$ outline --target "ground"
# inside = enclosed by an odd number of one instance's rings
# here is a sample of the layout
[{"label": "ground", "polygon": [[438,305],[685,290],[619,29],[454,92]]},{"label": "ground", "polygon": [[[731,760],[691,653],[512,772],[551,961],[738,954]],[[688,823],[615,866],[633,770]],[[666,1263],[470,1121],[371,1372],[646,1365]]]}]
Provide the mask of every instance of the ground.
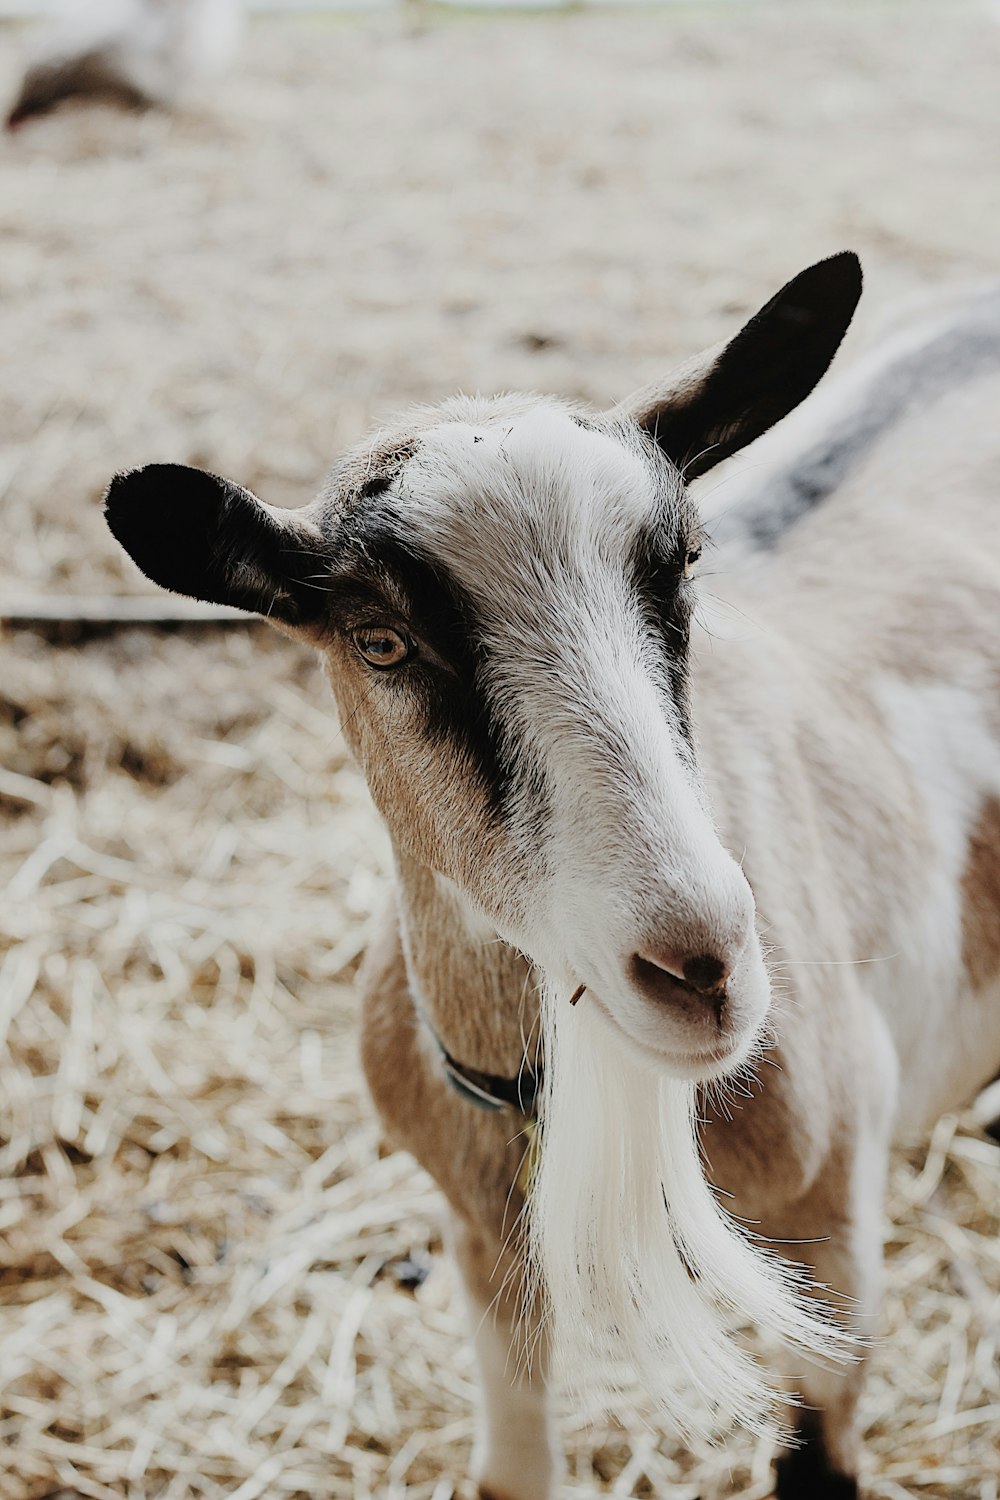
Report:
[{"label": "ground", "polygon": [[[98,499],[111,471],[154,458],[203,463],[282,503],[304,502],[337,452],[397,406],[461,389],[535,386],[605,404],[724,334],[804,263],[847,245],[863,254],[869,288],[854,349],[897,297],[997,272],[1000,25],[988,6],[690,5],[661,10],[474,15],[409,8],[255,22],[239,70],[176,116],[67,111],[0,144],[0,493],[3,511],[0,599],[148,592],[103,530]],[[356,1065],[351,980],[386,873],[386,847],[308,654],[257,626],[164,633],[7,630],[0,649],[0,1039],[0,1433],[3,1499],[213,1500],[465,1497],[474,1387],[454,1285],[440,1249],[435,1191],[406,1157],[382,1154]],[[969,1122],[950,1121],[893,1169],[887,1314],[867,1404],[872,1496],[997,1500],[1000,1465],[1000,1153]],[[692,1452],[650,1434],[639,1395],[611,1419],[566,1417],[572,1494],[764,1497],[770,1450],[744,1436]],[[12,81],[21,36],[0,31],[0,69]]]}]

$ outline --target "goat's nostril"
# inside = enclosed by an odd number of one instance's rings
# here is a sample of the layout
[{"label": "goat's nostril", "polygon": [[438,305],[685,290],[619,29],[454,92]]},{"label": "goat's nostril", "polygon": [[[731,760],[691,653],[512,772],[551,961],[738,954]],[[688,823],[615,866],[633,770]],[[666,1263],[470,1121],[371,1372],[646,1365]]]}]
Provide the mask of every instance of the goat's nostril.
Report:
[{"label": "goat's nostril", "polygon": [[685,993],[702,998],[719,1010],[725,1002],[729,969],[725,961],[714,955],[704,954],[686,957],[663,951],[632,954],[629,966],[630,976],[636,987],[650,999],[675,1005]]},{"label": "goat's nostril", "polygon": [[724,961],[711,954],[701,954],[685,960],[682,966],[683,980],[694,989],[702,993],[714,992],[720,989],[728,977],[728,969]]}]

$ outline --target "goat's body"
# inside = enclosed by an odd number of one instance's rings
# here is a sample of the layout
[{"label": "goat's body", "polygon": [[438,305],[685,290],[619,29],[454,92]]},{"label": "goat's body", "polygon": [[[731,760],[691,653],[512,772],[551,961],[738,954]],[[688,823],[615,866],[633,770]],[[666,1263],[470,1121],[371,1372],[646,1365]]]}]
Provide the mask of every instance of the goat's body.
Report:
[{"label": "goat's body", "polygon": [[[896,361],[882,366],[883,384],[894,374],[918,393],[854,460],[838,487],[766,550],[745,554],[727,592],[733,609],[714,615],[719,637],[703,643],[695,670],[699,727],[713,802],[724,838],[745,859],[789,1011],[797,1011],[809,994],[838,994],[848,969],[853,983],[880,1011],[903,1077],[893,1133],[909,1138],[995,1076],[1000,1060],[1000,456],[1000,297],[978,299],[924,333],[930,351],[949,348],[954,383],[908,381]],[[865,398],[872,376],[866,368],[853,392],[842,378],[842,405]],[[784,831],[780,846],[762,835],[777,825]],[[740,743],[733,744],[728,725],[740,724]]]},{"label": "goat's body", "polygon": [[[737,552],[733,573],[711,579],[727,604],[696,639],[692,685],[696,738],[719,831],[750,879],[775,977],[774,1046],[742,1091],[711,1107],[702,1138],[714,1180],[763,1234],[788,1243],[835,1291],[856,1299],[858,1328],[876,1332],[881,1198],[888,1145],[966,1101],[1000,1069],[1000,509],[996,477],[1000,470],[1000,330],[985,357],[983,318],[951,325],[954,348],[963,326],[975,332],[975,370],[956,388],[933,388],[898,407],[819,504],[776,535]],[[496,1254],[520,1207],[515,1179],[524,1146],[507,1122],[473,1111],[448,1089],[433,1042],[413,1008],[412,981],[422,1010],[446,1021],[448,1049],[483,1070],[515,1072],[534,1018],[525,968],[509,950],[464,927],[452,890],[403,864],[399,896],[410,970],[396,929],[370,963],[364,1027],[366,1065],[377,1105],[397,1141],[412,1150],[442,1185],[465,1236]],[[804,1457],[785,1460],[782,1495],[846,1494],[859,1457],[855,1407],[861,1375],[816,1370],[802,1387],[806,1401],[822,1408]],[[483,1461],[485,1492],[529,1500],[548,1494],[553,1470],[539,1406],[519,1483],[512,1483],[505,1442],[496,1440]],[[855,387],[841,380],[842,401],[863,397],[870,364]],[[511,1338],[510,1318],[501,1315],[494,1341]],[[793,431],[788,463],[793,469],[803,450]],[[484,984],[505,998],[480,1008]],[[771,441],[771,475],[781,479],[780,457]],[[399,1036],[413,1049],[400,1063]],[[471,1158],[455,1162],[460,1138]]]},{"label": "goat's body", "polygon": [[[726,595],[695,615],[704,520],[686,484],[792,412],[826,370],[861,293],[858,261],[848,253],[801,272],[729,342],[601,417],[534,396],[450,401],[348,457],[312,508],[279,512],[217,475],[158,465],[116,479],[106,502],[111,528],[149,575],[179,591],[264,612],[323,649],[349,743],[389,824],[397,857],[397,897],[362,978],[364,1067],[388,1132],[436,1177],[452,1208],[455,1248],[471,1303],[487,1409],[477,1470],[484,1500],[551,1500],[558,1465],[546,1415],[547,1313],[584,1368],[625,1357],[682,1425],[705,1427],[718,1412],[756,1420],[761,1382],[720,1321],[720,1308],[761,1323],[798,1349],[801,1445],[778,1460],[780,1500],[850,1500],[858,1494],[860,1363],[831,1369],[813,1358],[837,1340],[809,1308],[792,1271],[742,1237],[706,1184],[703,1161],[730,1208],[831,1289],[852,1332],[877,1332],[882,1200],[889,1145],[971,1096],[1000,1069],[1000,508],[997,504],[1000,298],[981,295],[891,342],[754,449],[742,476],[725,485],[713,588]],[[524,1063],[545,1069],[525,1239],[515,1232],[524,1201],[527,1106],[510,1081]],[[501,1113],[480,1113],[448,1086],[464,1070],[505,1080]]]}]

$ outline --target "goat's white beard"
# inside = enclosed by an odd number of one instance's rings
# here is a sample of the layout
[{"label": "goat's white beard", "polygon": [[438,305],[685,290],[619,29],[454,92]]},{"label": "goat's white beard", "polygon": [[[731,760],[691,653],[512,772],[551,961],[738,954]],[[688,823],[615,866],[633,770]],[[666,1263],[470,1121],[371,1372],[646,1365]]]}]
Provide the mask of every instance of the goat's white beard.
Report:
[{"label": "goat's white beard", "polygon": [[756,1431],[776,1434],[776,1392],[727,1328],[727,1318],[754,1322],[814,1357],[844,1359],[850,1338],[803,1299],[806,1274],[754,1245],[721,1208],[702,1171],[695,1127],[695,1085],[663,1075],[629,1054],[585,997],[575,1009],[547,988],[542,1003],[545,1069],[540,1150],[528,1202],[529,1279],[541,1292],[558,1374],[571,1391],[612,1397],[622,1386],[625,1365],[660,1409],[684,1433],[708,1436],[724,1421],[737,1421]]}]

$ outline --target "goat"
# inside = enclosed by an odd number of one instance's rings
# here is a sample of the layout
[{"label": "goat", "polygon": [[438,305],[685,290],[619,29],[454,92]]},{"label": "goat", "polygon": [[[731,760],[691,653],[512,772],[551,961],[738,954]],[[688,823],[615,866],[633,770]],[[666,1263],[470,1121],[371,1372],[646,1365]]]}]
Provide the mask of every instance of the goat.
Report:
[{"label": "goat", "polygon": [[26,69],[6,118],[7,129],[14,130],[33,117],[46,114],[68,98],[99,98],[134,107],[175,105],[196,84],[226,70],[235,54],[242,25],[242,0],[90,0],[57,16],[34,41]]},{"label": "goat", "polygon": [[[321,649],[346,736],[393,836],[395,895],[363,967],[362,1061],[386,1131],[432,1172],[449,1204],[453,1247],[468,1296],[485,1405],[474,1469],[482,1500],[551,1500],[561,1470],[545,1397],[560,1349],[569,1370],[632,1367],[682,1427],[767,1411],[761,1374],[731,1339],[727,1309],[768,1324],[800,1351],[794,1427],[776,1463],[780,1500],[838,1500],[859,1495],[861,1394],[868,1338],[877,1330],[882,1199],[889,1145],[974,1095],[1000,1069],[1000,508],[997,504],[1000,297],[982,297],[842,379],[822,418],[761,441],[766,484],[743,498],[726,595],[739,627],[708,633],[696,565],[708,535],[692,482],[773,426],[808,395],[832,361],[861,293],[858,258],[843,252],[799,274],[730,340],[602,416],[538,396],[455,399],[416,413],[344,459],[312,505],[295,513],[266,506],[240,485],[184,466],[152,465],[114,478],[105,497],[108,525],[142,570],[167,589],[256,611]],[[858,1357],[834,1362],[838,1329]]]}]

